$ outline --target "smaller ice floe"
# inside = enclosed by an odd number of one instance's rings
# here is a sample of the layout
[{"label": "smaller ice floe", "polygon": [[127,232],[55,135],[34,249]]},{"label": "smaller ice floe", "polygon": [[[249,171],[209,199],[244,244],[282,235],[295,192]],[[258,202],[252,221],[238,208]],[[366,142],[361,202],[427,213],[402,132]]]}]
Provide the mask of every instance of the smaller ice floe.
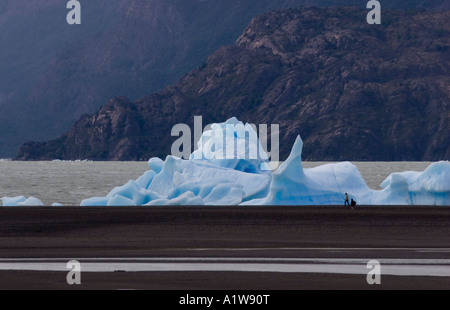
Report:
[{"label": "smaller ice floe", "polygon": [[25,198],[27,197],[22,196],[19,196],[15,197],[2,197],[1,200],[4,207],[23,206],[44,206],[43,202],[37,198],[33,197]]},{"label": "smaller ice floe", "polygon": [[1,202],[2,200],[2,205],[6,207],[15,206],[19,205],[17,204],[23,202],[27,200],[27,198],[23,196],[18,196],[16,197],[4,197],[0,198]]},{"label": "smaller ice floe", "polygon": [[441,161],[439,162],[433,163],[423,172],[410,171],[391,174],[380,186],[385,190],[389,190],[401,188],[402,189],[401,193],[404,197],[406,195],[408,199],[408,204],[415,205],[450,205],[450,163],[446,161]]}]

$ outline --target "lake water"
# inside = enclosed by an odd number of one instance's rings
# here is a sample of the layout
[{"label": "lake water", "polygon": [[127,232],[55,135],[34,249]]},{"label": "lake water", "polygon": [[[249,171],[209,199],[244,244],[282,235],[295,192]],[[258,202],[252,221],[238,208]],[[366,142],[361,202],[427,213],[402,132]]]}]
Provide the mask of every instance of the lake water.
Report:
[{"label": "lake water", "polygon": [[[21,162],[0,160],[0,197],[7,196],[12,197],[16,196],[35,197],[40,199],[47,205],[57,202],[66,205],[79,205],[82,199],[98,196],[106,196],[114,187],[123,185],[131,179],[136,179],[149,169],[146,162],[97,162],[83,161]],[[369,187],[377,190],[382,181],[393,172],[411,171],[424,171],[431,163],[429,162],[353,162],[358,168]],[[324,162],[303,162],[304,168],[310,168],[325,164]]]}]

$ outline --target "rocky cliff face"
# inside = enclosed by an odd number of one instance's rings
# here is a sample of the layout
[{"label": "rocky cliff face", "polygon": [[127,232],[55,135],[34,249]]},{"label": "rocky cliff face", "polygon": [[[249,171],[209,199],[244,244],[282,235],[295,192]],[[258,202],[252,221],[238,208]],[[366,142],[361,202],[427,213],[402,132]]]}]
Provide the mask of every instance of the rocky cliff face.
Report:
[{"label": "rocky cliff face", "polygon": [[152,156],[164,156],[170,153],[170,147],[174,139],[170,134],[172,126],[180,122],[192,125],[194,115],[202,115],[205,123],[223,121],[232,116],[257,124],[281,124],[281,155],[287,155],[296,135],[300,134],[306,144],[304,159],[311,160],[437,160],[450,158],[449,103],[450,102],[449,11],[407,13],[383,11],[383,25],[370,27],[365,21],[367,11],[356,8],[303,8],[269,13],[254,19],[234,45],[222,47],[209,57],[207,63],[187,75],[176,84],[137,101],[130,101],[123,97],[112,99],[95,114],[82,116],[68,133],[56,140],[44,143],[28,143],[22,146],[17,158],[26,160],[59,158],[64,159],[145,160]]},{"label": "rocky cliff face", "polygon": [[304,1],[292,0],[244,0],[187,0],[96,0],[82,1],[82,25],[70,26],[66,24],[66,2],[51,0],[30,1],[20,0],[2,0],[0,6],[0,77],[0,157],[13,156],[21,144],[30,139],[43,140],[58,136],[65,131],[84,113],[93,113],[111,97],[123,95],[135,99],[156,91],[176,81],[186,73],[199,65],[220,46],[234,42],[252,17],[269,10],[302,5]]},{"label": "rocky cliff face", "polygon": [[[70,26],[66,23],[66,1],[56,0],[1,0],[0,8],[0,157],[14,156],[19,146],[27,140],[45,140],[56,137],[68,129],[83,113],[93,113],[110,98],[116,96],[127,96],[133,100],[159,90],[179,80],[184,74],[201,65],[209,55],[222,45],[232,44],[245,28],[253,17],[271,10],[308,5],[325,6],[358,5],[365,7],[366,2],[359,0],[194,0],[96,0],[82,1],[82,25]],[[400,9],[417,8],[436,9],[449,1],[443,0],[383,0],[383,7]]]}]

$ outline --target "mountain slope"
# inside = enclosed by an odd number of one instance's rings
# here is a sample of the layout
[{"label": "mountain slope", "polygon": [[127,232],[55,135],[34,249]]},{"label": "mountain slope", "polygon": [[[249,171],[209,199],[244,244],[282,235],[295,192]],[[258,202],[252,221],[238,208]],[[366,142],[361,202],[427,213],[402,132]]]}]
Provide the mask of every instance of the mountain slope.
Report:
[{"label": "mountain slope", "polygon": [[168,155],[174,138],[170,134],[172,126],[178,123],[192,124],[194,115],[202,115],[205,123],[223,121],[232,116],[257,124],[281,124],[281,154],[286,156],[296,136],[300,133],[306,145],[304,158],[308,160],[429,160],[450,159],[449,109],[450,93],[449,24],[450,11],[436,12],[406,13],[390,11],[383,12],[383,26],[370,26],[364,21],[367,11],[356,8],[303,8],[269,13],[254,19],[234,45],[222,47],[209,57],[206,64],[188,74],[176,84],[150,96],[134,101],[121,97],[112,99],[94,115],[86,115],[79,119],[68,133],[57,139],[46,143],[27,142],[19,151],[17,159],[69,159],[136,160]]},{"label": "mountain slope", "polygon": [[[82,25],[70,26],[66,24],[66,1],[48,0],[1,0],[0,8],[0,157],[13,156],[21,144],[28,140],[45,140],[56,137],[68,129],[78,117],[85,113],[93,113],[111,97],[125,95],[133,100],[159,90],[181,78],[185,73],[199,66],[220,46],[233,43],[254,16],[271,10],[308,5],[323,6],[358,5],[365,7],[366,2],[358,0],[192,0],[96,0],[82,1]],[[443,0],[384,0],[382,8],[437,8],[449,1]]]},{"label": "mountain slope", "polygon": [[[66,2],[51,0],[28,1],[22,0],[5,0],[0,3],[0,74],[0,144],[0,157],[13,156],[20,145],[27,140],[34,139],[40,140],[52,138],[69,129],[75,120],[84,113],[93,113],[108,99],[114,96],[125,95],[131,98],[138,98],[158,90],[176,81],[185,74],[205,61],[207,57],[220,46],[234,42],[253,16],[270,10],[302,5],[306,1],[286,0],[216,0],[210,1],[192,0],[92,0],[82,3],[82,25],[70,26],[66,24]],[[340,0],[336,2],[357,2]],[[320,0],[319,4],[330,0]]]}]

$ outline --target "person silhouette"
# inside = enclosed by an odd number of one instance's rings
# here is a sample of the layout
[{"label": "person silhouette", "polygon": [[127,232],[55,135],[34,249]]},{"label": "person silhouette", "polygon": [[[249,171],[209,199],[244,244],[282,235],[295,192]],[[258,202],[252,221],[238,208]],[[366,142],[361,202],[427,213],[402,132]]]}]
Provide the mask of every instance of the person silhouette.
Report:
[{"label": "person silhouette", "polygon": [[347,193],[345,193],[345,199],[344,206],[350,206],[349,199],[349,197]]}]

